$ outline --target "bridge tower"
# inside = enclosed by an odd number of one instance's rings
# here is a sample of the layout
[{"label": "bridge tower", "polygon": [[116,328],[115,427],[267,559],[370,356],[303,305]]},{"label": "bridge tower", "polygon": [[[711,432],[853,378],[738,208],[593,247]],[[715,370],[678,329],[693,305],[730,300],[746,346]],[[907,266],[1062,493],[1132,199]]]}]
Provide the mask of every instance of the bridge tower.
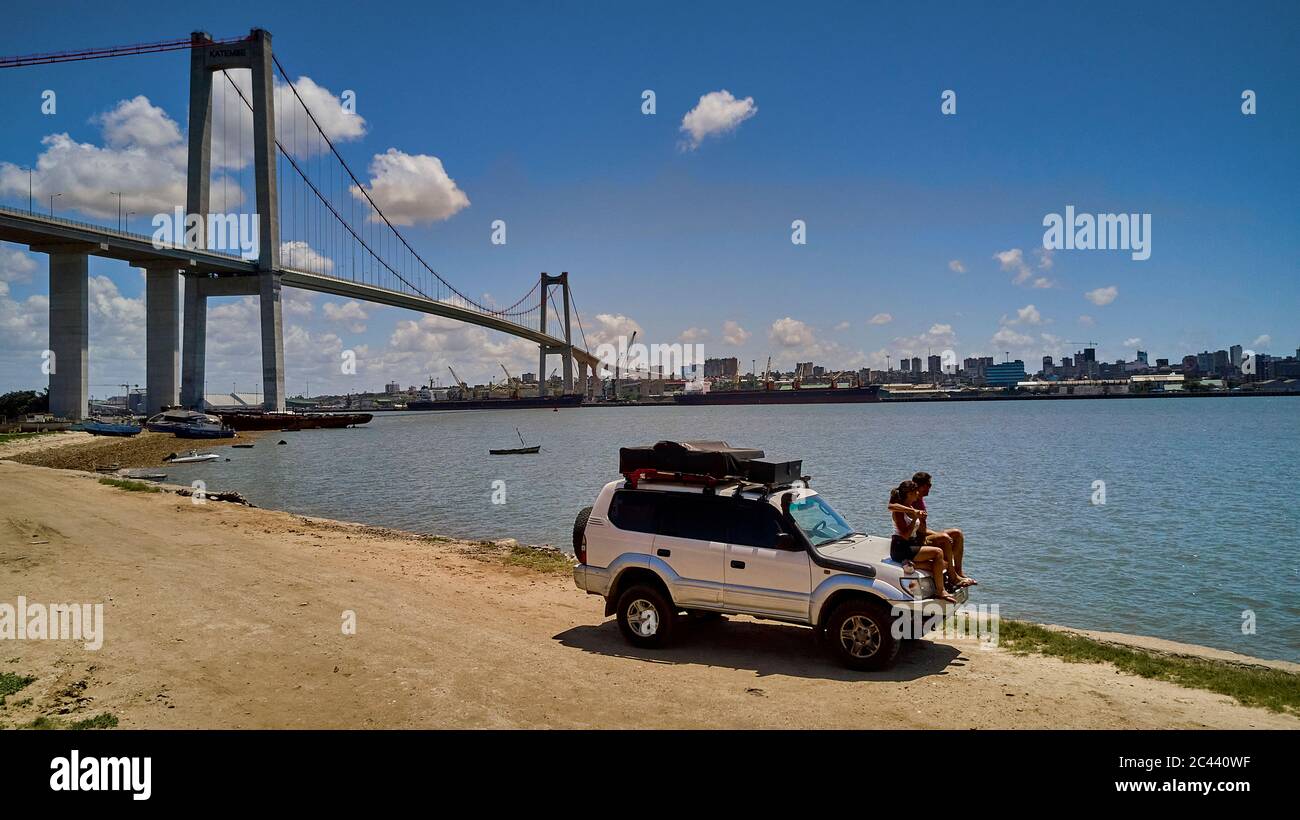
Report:
[{"label": "bridge tower", "polygon": [[539,345],[539,369],[538,373],[539,397],[545,397],[547,393],[547,355],[558,354],[563,357],[563,394],[568,395],[574,393],[573,366],[573,349],[571,337],[570,298],[568,272],[563,272],[556,277],[542,271],[541,276],[540,333],[547,334],[548,306],[550,302],[550,287],[558,285],[562,290],[564,346]]},{"label": "bridge tower", "polygon": [[[254,295],[259,297],[264,408],[282,411],[285,406],[283,328],[282,320],[278,192],[277,188],[274,95],[274,66],[270,32],[254,28],[245,42],[216,44],[206,32],[193,32],[191,52],[187,186],[187,215],[197,215],[203,227],[199,232],[199,248],[206,248],[206,227],[210,204],[211,157],[214,72],[229,69],[251,69],[252,83],[254,173],[259,240],[258,272],[255,277],[218,277],[203,271],[186,271],[184,294],[184,336],[182,352],[181,405],[197,409],[203,404],[207,299],[211,296]],[[148,355],[153,363],[152,347]]]}]

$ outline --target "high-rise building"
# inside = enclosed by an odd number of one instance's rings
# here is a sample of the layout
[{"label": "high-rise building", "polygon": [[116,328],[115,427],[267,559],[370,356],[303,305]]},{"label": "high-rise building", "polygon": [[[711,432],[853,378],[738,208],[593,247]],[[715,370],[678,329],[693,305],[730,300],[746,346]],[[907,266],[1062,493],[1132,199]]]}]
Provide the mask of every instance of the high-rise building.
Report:
[{"label": "high-rise building", "polygon": [[941,357],[937,355],[928,355],[927,362],[928,372],[932,374],[937,374],[941,373]]},{"label": "high-rise building", "polygon": [[901,372],[910,372],[910,360],[906,358],[900,358],[900,363],[899,363]]},{"label": "high-rise building", "polygon": [[739,367],[737,358],[733,357],[726,358],[707,358],[704,363],[704,378],[735,378],[738,374]]},{"label": "high-rise building", "polygon": [[803,362],[801,363],[797,363],[794,375],[795,378],[800,379],[806,379],[812,376],[814,367],[812,362]]},{"label": "high-rise building", "polygon": [[1218,350],[1213,355],[1213,372],[1219,376],[1223,376],[1228,375],[1230,358],[1228,350]]},{"label": "high-rise building", "polygon": [[911,361],[912,363],[912,369],[913,373],[918,373],[922,372],[922,361],[920,357],[913,357]]},{"label": "high-rise building", "polygon": [[1013,387],[1020,381],[1026,378],[1024,363],[1021,359],[1015,361],[992,365],[986,369],[985,378],[989,387]]},{"label": "high-rise building", "polygon": [[1230,352],[1229,356],[1231,365],[1234,370],[1240,370],[1243,359],[1243,349],[1241,345],[1232,345],[1229,349]]},{"label": "high-rise building", "polygon": [[1138,350],[1137,353],[1137,361],[1139,362],[1144,366],[1148,366],[1148,355],[1146,351]]}]

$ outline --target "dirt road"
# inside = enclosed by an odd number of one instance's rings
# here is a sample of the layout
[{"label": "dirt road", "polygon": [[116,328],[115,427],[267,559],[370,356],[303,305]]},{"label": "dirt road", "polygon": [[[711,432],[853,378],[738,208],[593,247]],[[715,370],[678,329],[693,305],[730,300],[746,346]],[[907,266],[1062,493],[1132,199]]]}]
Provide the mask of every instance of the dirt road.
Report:
[{"label": "dirt road", "polygon": [[[0,722],[15,726],[45,714],[72,718],[110,712],[126,727],[1269,727],[1298,728],[1300,719],[1239,705],[1227,697],[1121,674],[1110,667],[978,649],[973,643],[925,641],[905,649],[896,668],[877,674],[850,673],[828,662],[806,629],[736,618],[682,629],[677,646],[656,653],[632,649],[602,615],[602,602],[575,589],[571,579],[478,560],[462,544],[214,502],[199,505],[171,494],[131,493],[97,483],[94,476],[0,461],[0,602],[103,603],[106,636],[101,650],[90,652],[74,641],[0,640],[0,671],[37,677],[0,710]],[[356,634],[343,633],[345,611],[356,613]]]}]

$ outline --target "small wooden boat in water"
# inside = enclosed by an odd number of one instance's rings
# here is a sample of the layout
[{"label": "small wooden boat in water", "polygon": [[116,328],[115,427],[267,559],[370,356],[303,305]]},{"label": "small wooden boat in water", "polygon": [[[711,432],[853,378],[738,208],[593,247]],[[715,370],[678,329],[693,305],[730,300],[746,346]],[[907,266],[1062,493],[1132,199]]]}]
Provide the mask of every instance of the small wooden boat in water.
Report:
[{"label": "small wooden boat in water", "polygon": [[519,437],[522,446],[517,448],[495,449],[490,449],[489,454],[494,455],[531,454],[537,454],[540,450],[540,445],[530,446],[527,445],[517,427],[516,432]]}]

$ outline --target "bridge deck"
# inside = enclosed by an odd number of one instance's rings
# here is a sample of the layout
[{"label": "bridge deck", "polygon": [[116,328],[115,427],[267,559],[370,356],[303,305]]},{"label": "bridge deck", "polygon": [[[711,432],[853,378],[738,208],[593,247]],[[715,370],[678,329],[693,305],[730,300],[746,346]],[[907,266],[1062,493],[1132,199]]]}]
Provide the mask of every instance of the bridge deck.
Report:
[{"label": "bridge deck", "polygon": [[[227,253],[175,247],[155,247],[152,237],[61,218],[0,206],[0,240],[23,244],[38,252],[78,252],[125,261],[136,267],[170,267],[180,270],[238,276],[252,276],[258,273],[258,264]],[[564,340],[515,323],[508,319],[455,304],[317,273],[284,268],[279,270],[284,285],[322,293],[372,302],[450,318],[520,337],[552,348],[557,352],[565,346]],[[600,361],[589,352],[575,348],[572,353],[575,360],[593,367]]]}]

